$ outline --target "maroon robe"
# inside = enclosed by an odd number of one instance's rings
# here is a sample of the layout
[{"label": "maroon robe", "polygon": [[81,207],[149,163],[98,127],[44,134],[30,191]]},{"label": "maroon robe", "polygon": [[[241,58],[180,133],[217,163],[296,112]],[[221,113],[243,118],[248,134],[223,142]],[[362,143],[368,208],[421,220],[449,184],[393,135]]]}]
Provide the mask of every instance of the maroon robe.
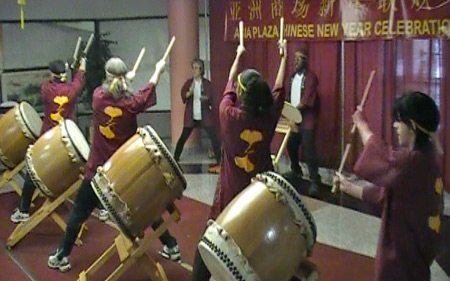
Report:
[{"label": "maroon robe", "polygon": [[94,92],[92,105],[93,111],[93,124],[94,128],[93,137],[93,142],[90,155],[85,170],[85,179],[89,180],[95,175],[97,167],[104,164],[120,146],[136,133],[137,127],[137,114],[156,104],[156,98],[155,85],[151,83],[133,95],[129,96],[123,96],[116,99],[109,93],[104,91],[102,86],[96,88]]},{"label": "maroon robe", "polygon": [[270,151],[270,144],[274,135],[276,126],[284,103],[285,93],[282,87],[273,89],[274,106],[270,112],[265,116],[255,117],[249,115],[238,105],[235,85],[229,81],[227,85],[219,108],[222,136],[223,154],[220,175],[210,216],[212,219],[216,218],[232,199],[246,187],[250,184],[251,179],[258,173],[266,171],[273,170],[273,166]]},{"label": "maroon robe", "polygon": [[[212,113],[213,97],[212,87],[210,81],[202,77],[202,90],[201,95],[208,97],[208,101],[201,101],[201,111],[202,121],[204,122],[205,126],[212,127],[214,126],[214,117]],[[186,81],[182,87],[181,92],[181,97],[184,104],[186,104],[185,108],[184,117],[184,127],[194,127],[193,110],[193,95],[186,99],[186,95],[189,89],[193,82],[193,78]]]},{"label": "maroon robe", "polygon": [[363,190],[363,200],[381,208],[382,220],[375,264],[375,281],[419,281],[430,280],[430,266],[437,253],[439,245],[440,212],[442,196],[442,181],[440,177],[440,169],[433,151],[428,152],[410,151],[403,149],[395,151],[385,145],[375,136],[371,136],[355,166],[355,173],[361,177],[374,183]]},{"label": "maroon robe", "polygon": [[61,119],[70,119],[76,122],[76,98],[81,92],[83,88],[85,80],[85,71],[78,71],[71,83],[58,82],[58,81],[51,79],[42,84],[41,89],[41,96],[44,106],[44,115],[40,135],[44,134],[45,132],[58,124]]},{"label": "maroon robe", "polygon": [[[304,84],[301,97],[301,104],[305,105],[301,111],[303,121],[300,124],[300,128],[308,130],[312,130],[316,127],[318,116],[318,79],[315,73],[308,69],[305,73],[306,78],[304,80]],[[290,102],[292,93],[289,93],[288,98]],[[291,91],[291,89],[288,90]]]}]

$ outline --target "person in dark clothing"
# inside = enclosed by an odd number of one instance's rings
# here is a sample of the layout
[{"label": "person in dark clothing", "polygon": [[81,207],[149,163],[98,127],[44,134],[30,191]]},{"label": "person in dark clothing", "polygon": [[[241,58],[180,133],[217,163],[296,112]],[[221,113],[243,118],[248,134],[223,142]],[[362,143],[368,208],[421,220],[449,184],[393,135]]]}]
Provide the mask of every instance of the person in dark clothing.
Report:
[{"label": "person in dark clothing", "polygon": [[316,197],[319,193],[319,187],[320,179],[318,173],[318,162],[314,142],[318,116],[318,79],[315,73],[308,68],[308,48],[305,45],[294,52],[295,72],[292,76],[291,81],[290,93],[288,97],[289,102],[300,111],[303,120],[300,124],[296,124],[294,129],[291,134],[288,141],[287,148],[291,163],[291,172],[288,178],[293,178],[299,179],[302,173],[299,163],[299,147],[302,146],[308,168],[311,183],[308,194]]},{"label": "person in dark clothing", "polygon": [[212,109],[214,99],[212,89],[211,82],[204,77],[204,62],[201,60],[196,58],[191,62],[193,78],[187,80],[184,84],[181,90],[181,95],[182,101],[186,104],[184,116],[184,125],[182,133],[178,140],[174,154],[174,159],[178,162],[185,144],[185,143],[194,129],[200,127],[205,129],[211,141],[217,165],[219,165],[221,156],[220,145],[214,126],[214,121]]}]

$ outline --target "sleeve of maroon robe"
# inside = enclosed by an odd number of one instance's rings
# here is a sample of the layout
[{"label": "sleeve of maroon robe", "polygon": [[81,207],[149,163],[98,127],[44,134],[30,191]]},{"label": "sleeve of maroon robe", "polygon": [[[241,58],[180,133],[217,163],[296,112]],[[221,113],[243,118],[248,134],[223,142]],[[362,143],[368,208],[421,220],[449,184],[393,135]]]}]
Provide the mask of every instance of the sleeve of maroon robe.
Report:
[{"label": "sleeve of maroon robe", "polygon": [[148,108],[156,104],[156,97],[155,84],[151,83],[150,82],[147,86],[140,90],[136,93],[128,98],[125,102],[125,106],[130,112],[135,113],[143,112],[144,111]]},{"label": "sleeve of maroon robe", "polygon": [[372,135],[366,144],[354,167],[355,174],[364,179],[373,183],[373,185],[365,188],[363,192],[363,200],[373,204],[378,208],[380,208],[387,193],[386,186],[387,184],[392,182],[395,177],[397,177],[408,156],[408,152],[404,149],[396,150],[382,142],[377,136]]},{"label": "sleeve of maroon robe", "polygon": [[82,91],[83,87],[85,83],[85,71],[77,71],[75,76],[70,84],[69,91],[67,94],[70,100],[71,99],[75,99],[77,95],[79,95]]},{"label": "sleeve of maroon robe", "polygon": [[181,97],[184,104],[186,104],[187,100],[192,97],[191,95],[188,99],[188,97],[186,97],[188,91],[189,92],[190,87],[192,84],[193,79],[188,79],[184,84],[181,89]]},{"label": "sleeve of maroon robe", "polygon": [[233,81],[228,81],[224,92],[223,95],[219,110],[221,116],[225,116],[223,117],[230,120],[240,120],[243,113],[239,108],[235,106],[237,100],[236,87]]},{"label": "sleeve of maroon robe", "polygon": [[285,97],[285,91],[283,86],[278,86],[280,87],[274,87],[272,91],[273,101],[274,99],[274,104],[276,111],[281,111],[284,105]]},{"label": "sleeve of maroon robe", "polygon": [[304,107],[309,108],[314,108],[315,106],[318,94],[318,79],[316,75],[312,72],[307,72],[306,74],[304,90],[301,97],[301,103]]}]

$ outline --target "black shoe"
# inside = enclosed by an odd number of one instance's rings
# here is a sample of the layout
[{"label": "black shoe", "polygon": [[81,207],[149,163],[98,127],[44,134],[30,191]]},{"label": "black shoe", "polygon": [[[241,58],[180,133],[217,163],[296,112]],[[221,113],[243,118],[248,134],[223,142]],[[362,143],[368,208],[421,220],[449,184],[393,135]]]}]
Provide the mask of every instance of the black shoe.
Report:
[{"label": "black shoe", "polygon": [[316,198],[319,198],[321,194],[322,194],[321,189],[318,183],[316,182],[311,182],[311,183],[308,189],[307,194],[308,196]]}]

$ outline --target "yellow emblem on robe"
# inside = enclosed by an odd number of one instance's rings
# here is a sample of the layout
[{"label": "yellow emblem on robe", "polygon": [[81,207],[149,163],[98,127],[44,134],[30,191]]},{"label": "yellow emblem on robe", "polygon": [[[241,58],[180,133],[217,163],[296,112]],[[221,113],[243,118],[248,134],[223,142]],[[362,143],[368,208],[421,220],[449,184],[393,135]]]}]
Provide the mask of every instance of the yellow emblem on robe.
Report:
[{"label": "yellow emblem on robe", "polygon": [[435,186],[435,190],[437,194],[442,195],[443,187],[443,183],[442,178],[438,178],[436,181]]},{"label": "yellow emblem on robe", "polygon": [[108,139],[113,139],[115,136],[115,134],[112,127],[115,125],[114,119],[119,117],[123,115],[123,113],[121,109],[116,107],[108,106],[104,109],[105,114],[109,116],[110,118],[106,124],[105,126],[99,125],[99,129],[100,133],[106,137]]},{"label": "yellow emblem on robe", "polygon": [[58,108],[56,113],[52,113],[51,112],[50,117],[53,121],[58,122],[64,119],[62,115],[60,114],[62,113],[64,109],[63,106],[69,102],[69,100],[67,96],[56,96],[53,101],[56,104],[58,104]]},{"label": "yellow emblem on robe", "polygon": [[439,233],[440,232],[441,220],[439,215],[435,215],[437,216],[430,216],[428,220],[428,224],[430,228],[431,229],[437,233]]},{"label": "yellow emblem on robe", "polygon": [[248,147],[245,151],[243,156],[236,156],[234,160],[235,160],[236,167],[237,166],[245,170],[245,172],[249,173],[253,171],[255,167],[255,165],[250,161],[249,156],[250,155],[254,153],[254,150],[252,150],[252,146],[256,143],[262,141],[262,133],[258,131],[252,131],[247,129],[243,131],[242,131],[240,135],[241,139],[248,143]]}]

